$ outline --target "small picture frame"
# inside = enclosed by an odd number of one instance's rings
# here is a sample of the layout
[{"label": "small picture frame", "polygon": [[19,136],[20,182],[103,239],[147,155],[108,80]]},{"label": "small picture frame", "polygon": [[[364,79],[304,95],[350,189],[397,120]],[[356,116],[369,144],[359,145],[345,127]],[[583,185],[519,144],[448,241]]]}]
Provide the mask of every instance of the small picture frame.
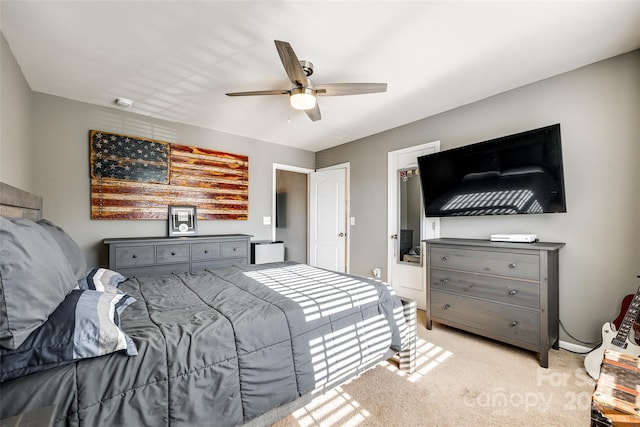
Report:
[{"label": "small picture frame", "polygon": [[169,210],[169,218],[168,225],[169,237],[193,235],[197,234],[197,219],[196,206],[175,206],[170,205],[168,208]]}]

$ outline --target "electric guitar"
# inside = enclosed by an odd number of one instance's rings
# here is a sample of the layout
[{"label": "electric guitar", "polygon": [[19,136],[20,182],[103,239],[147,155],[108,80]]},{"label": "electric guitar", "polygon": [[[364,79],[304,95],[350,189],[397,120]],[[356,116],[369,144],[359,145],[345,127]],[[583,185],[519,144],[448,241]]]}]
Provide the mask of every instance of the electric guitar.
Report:
[{"label": "electric guitar", "polygon": [[[584,364],[586,371],[594,380],[598,379],[605,349],[613,350],[617,352],[634,356],[640,356],[640,346],[636,344],[635,339],[630,339],[629,334],[634,328],[637,316],[640,311],[640,286],[630,301],[624,317],[617,330],[615,323],[611,322],[605,323],[602,328],[602,344],[591,352],[585,357]],[[624,308],[626,297],[622,304]]]}]

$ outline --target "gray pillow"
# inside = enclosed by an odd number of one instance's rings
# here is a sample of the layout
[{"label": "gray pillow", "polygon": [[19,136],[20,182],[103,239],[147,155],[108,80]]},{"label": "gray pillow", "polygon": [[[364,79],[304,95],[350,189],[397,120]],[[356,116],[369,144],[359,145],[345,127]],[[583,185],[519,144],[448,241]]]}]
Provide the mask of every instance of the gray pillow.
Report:
[{"label": "gray pillow", "polygon": [[84,254],[76,242],[60,227],[45,219],[42,219],[37,222],[54,238],[69,262],[75,275],[77,281],[84,277],[87,267],[86,260]]},{"label": "gray pillow", "polygon": [[53,237],[34,221],[26,219],[9,219],[0,217],[0,346],[10,349],[15,349],[21,345],[31,333],[45,322],[72,289],[77,286],[77,280],[69,263]]}]

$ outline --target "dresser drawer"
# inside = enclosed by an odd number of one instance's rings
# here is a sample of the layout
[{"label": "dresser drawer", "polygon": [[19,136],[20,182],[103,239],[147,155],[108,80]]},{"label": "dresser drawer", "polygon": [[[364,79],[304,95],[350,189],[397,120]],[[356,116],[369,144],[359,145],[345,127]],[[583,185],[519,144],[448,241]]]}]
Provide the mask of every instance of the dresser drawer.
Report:
[{"label": "dresser drawer", "polygon": [[208,242],[206,243],[195,243],[191,245],[191,257],[192,261],[207,260],[212,259],[216,259],[221,257],[221,243],[217,242]]},{"label": "dresser drawer", "polygon": [[500,336],[505,338],[512,342],[516,341],[536,347],[540,347],[540,330],[539,311],[529,310],[502,304],[485,301],[437,291],[431,291],[431,312],[434,320],[441,320],[445,323],[453,323],[456,327],[466,326],[476,333],[486,332],[486,335],[491,337]]},{"label": "dresser drawer", "polygon": [[247,246],[248,246],[246,241],[231,241],[227,242],[222,242],[222,258],[239,257],[246,257],[248,254]]},{"label": "dresser drawer", "polygon": [[126,277],[135,277],[154,276],[167,274],[188,273],[190,270],[189,263],[181,263],[177,264],[167,264],[155,265],[144,267],[123,268],[118,270],[119,273]]},{"label": "dresser drawer", "polygon": [[507,303],[534,309],[538,309],[540,305],[540,297],[539,284],[536,282],[520,281],[497,277],[474,274],[435,268],[430,269],[431,285],[431,289],[438,291],[445,291],[462,295],[486,299],[493,301]]},{"label": "dresser drawer", "polygon": [[158,245],[156,248],[156,264],[164,264],[184,262],[189,262],[189,244],[176,244],[174,245]]},{"label": "dresser drawer", "polygon": [[247,258],[236,258],[238,259],[229,258],[227,259],[221,259],[217,260],[205,261],[193,262],[191,265],[191,272],[203,271],[203,270],[229,266],[234,265],[247,265]]},{"label": "dresser drawer", "polygon": [[155,246],[148,245],[150,246],[123,246],[115,248],[115,267],[118,268],[142,265],[151,265],[155,263]]},{"label": "dresser drawer", "polygon": [[436,267],[445,268],[502,276],[532,280],[539,280],[539,272],[540,264],[538,255],[534,254],[517,253],[496,251],[441,247],[434,245],[431,247],[430,258],[431,266]]}]

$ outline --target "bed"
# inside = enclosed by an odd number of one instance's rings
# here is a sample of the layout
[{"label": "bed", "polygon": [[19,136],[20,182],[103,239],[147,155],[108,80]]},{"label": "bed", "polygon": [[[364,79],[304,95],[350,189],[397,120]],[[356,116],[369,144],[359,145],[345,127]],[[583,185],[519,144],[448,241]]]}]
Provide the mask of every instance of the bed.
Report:
[{"label": "bed", "polygon": [[[0,417],[5,418],[53,406],[53,425],[84,426],[107,425],[152,426],[266,426],[284,417],[318,396],[386,360],[395,356],[399,368],[410,373],[415,367],[415,302],[398,298],[385,283],[290,262],[226,267],[202,272],[128,278],[103,268],[86,268],[78,249],[62,229],[41,218],[41,199],[5,184],[0,184],[0,217],[30,217],[3,221],[2,300],[0,304],[0,354],[3,381],[0,385]],[[10,240],[23,232],[44,234],[45,239],[28,250],[13,250]],[[68,260],[57,281],[51,272],[46,285],[31,286],[43,272],[65,263],[60,258]],[[26,263],[23,258],[36,258],[22,274],[35,275],[33,281],[26,280],[10,268],[12,257],[17,266]],[[55,250],[36,256],[45,246],[60,249],[54,264],[49,259]],[[64,314],[71,323],[62,333],[56,329]],[[62,283],[62,289],[49,290],[50,282]],[[76,281],[70,289],[67,283],[71,273]],[[51,264],[33,267],[44,258]],[[39,319],[30,319],[28,312],[39,313]],[[79,313],[91,312],[80,319]]]}]

